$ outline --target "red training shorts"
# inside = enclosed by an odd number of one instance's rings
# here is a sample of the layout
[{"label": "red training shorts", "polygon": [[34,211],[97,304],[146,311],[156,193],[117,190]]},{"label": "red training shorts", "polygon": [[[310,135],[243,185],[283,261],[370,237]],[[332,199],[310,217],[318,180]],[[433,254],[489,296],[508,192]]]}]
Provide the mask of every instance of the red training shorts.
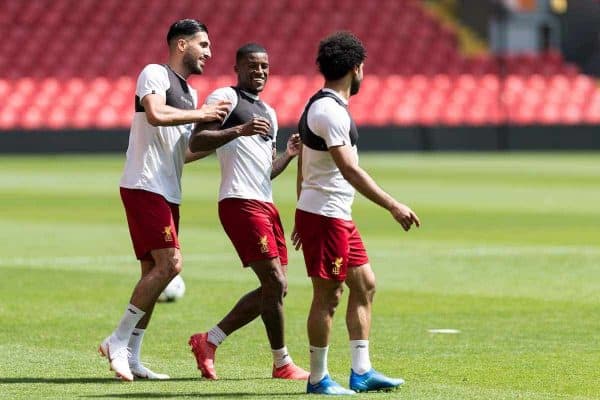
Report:
[{"label": "red training shorts", "polygon": [[166,248],[181,248],[178,239],[179,217],[179,205],[168,202],[162,195],[139,189],[130,189],[121,187],[120,192],[127,218],[130,233],[137,260],[152,260],[151,250]]},{"label": "red training shorts", "polygon": [[279,257],[281,265],[287,265],[288,259],[284,233],[279,214],[274,204],[255,200],[232,198],[225,198],[218,203],[219,216],[223,227],[234,246],[242,262],[243,266],[247,267],[254,262]]},{"label": "red training shorts", "polygon": [[312,213],[297,209],[295,216],[295,229],[300,236],[308,277],[319,277],[324,279],[341,281],[345,280],[348,268],[363,266],[369,262],[366,250],[354,222]]}]

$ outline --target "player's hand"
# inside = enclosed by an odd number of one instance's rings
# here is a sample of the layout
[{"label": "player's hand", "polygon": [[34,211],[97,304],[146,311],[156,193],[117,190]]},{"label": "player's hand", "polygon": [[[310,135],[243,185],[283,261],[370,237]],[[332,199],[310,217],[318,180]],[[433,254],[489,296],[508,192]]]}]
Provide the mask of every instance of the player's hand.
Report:
[{"label": "player's hand", "polygon": [[301,240],[299,235],[297,231],[295,226],[294,225],[291,236],[292,243],[295,249],[295,250],[299,250],[301,247]]},{"label": "player's hand", "polygon": [[412,225],[414,224],[419,228],[421,224],[418,217],[409,207],[405,205],[400,203],[396,203],[391,207],[390,212],[396,221],[399,222],[405,231],[409,231]]},{"label": "player's hand", "polygon": [[251,136],[253,135],[270,136],[270,131],[271,127],[270,123],[267,119],[263,117],[255,116],[249,121],[242,125],[241,136]]},{"label": "player's hand", "polygon": [[227,115],[229,111],[231,106],[231,102],[224,100],[222,100],[212,104],[204,104],[200,109],[203,115],[202,118],[204,122],[214,122],[212,121],[222,122]]},{"label": "player's hand", "polygon": [[294,157],[298,155],[300,151],[302,143],[301,144],[300,135],[297,133],[293,133],[288,139],[287,143],[286,152],[289,157]]}]

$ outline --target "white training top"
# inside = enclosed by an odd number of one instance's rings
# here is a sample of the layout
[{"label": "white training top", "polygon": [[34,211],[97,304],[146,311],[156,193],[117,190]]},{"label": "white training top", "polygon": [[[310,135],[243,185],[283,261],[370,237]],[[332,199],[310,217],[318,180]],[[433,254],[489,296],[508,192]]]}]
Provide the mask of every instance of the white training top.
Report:
[{"label": "white training top", "polygon": [[[134,112],[124,170],[120,183],[121,188],[142,189],[162,195],[168,201],[177,204],[181,204],[181,177],[187,148],[193,125],[189,124],[173,126],[153,126],[148,122],[145,112]],[[166,67],[158,64],[149,64],[142,71],[137,79],[136,93],[140,102],[147,94],[158,94],[166,98],[166,92],[171,87]],[[193,99],[193,108],[197,106],[197,92],[189,86],[189,91]]]},{"label": "white training top", "polygon": [[[354,198],[355,190],[351,184],[343,177],[329,151],[317,151],[303,145],[302,156],[302,174],[303,178],[300,196],[297,206],[301,210],[329,217],[352,220],[351,209]],[[324,97],[315,101],[310,107],[307,114],[307,125],[312,132],[323,139],[329,148],[351,143],[349,134],[351,125],[350,117],[347,111],[331,97]],[[325,88],[324,91],[331,92],[347,104],[346,100],[330,89]],[[355,144],[352,149],[358,162],[357,148]]]},{"label": "white training top", "polygon": [[[229,198],[236,198],[256,200],[273,203],[271,177],[273,158],[273,144],[276,140],[278,128],[276,112],[268,105],[264,103],[269,114],[274,134],[272,140],[266,141],[258,135],[239,137],[218,148],[216,152],[221,168],[221,181],[218,200]],[[224,99],[232,103],[228,114],[223,123],[227,121],[229,114],[238,105],[238,97],[234,89],[230,87],[225,87],[214,90],[207,98],[205,104],[211,104]],[[249,98],[258,99],[256,95],[243,91]]]}]

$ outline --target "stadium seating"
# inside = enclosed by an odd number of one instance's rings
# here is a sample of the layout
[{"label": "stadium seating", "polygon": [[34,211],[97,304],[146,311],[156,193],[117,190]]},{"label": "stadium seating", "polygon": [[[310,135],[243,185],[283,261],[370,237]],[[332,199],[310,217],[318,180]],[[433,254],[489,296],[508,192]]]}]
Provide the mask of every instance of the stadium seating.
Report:
[{"label": "stadium seating", "polygon": [[0,87],[0,129],[116,128],[128,126],[132,114],[135,77],[144,65],[151,62],[164,62],[166,57],[165,32],[171,22],[182,17],[193,17],[207,22],[213,44],[213,56],[203,76],[191,79],[201,99],[216,87],[234,83],[232,67],[235,49],[249,40],[264,44],[269,50],[272,76],[263,97],[277,109],[281,125],[295,125],[306,99],[321,85],[314,61],[318,39],[335,30],[351,29],[364,41],[368,51],[365,80],[359,93],[350,104],[358,124],[377,125],[479,125],[503,123],[520,124],[567,124],[600,122],[600,92],[592,79],[581,74],[575,66],[565,62],[558,52],[497,57],[488,55],[466,57],[460,54],[455,33],[427,12],[417,0],[381,0],[374,2],[347,0],[343,2],[312,0],[220,0],[216,2],[192,0],[152,0],[123,2],[119,0],[38,0],[29,2],[3,0],[0,7]]}]

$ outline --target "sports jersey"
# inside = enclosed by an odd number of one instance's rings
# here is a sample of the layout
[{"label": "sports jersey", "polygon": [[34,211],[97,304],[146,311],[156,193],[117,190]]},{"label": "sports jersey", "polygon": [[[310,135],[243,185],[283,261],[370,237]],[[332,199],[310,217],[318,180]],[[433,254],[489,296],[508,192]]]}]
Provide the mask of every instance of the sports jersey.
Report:
[{"label": "sports jersey", "polygon": [[216,150],[221,169],[221,181],[218,200],[220,201],[226,198],[237,198],[273,202],[272,194],[271,175],[274,149],[278,127],[276,113],[271,107],[259,100],[258,96],[233,87],[224,87],[216,90],[208,96],[205,103],[210,104],[223,100],[231,101],[231,107],[222,125],[222,130],[248,122],[254,116],[261,116],[267,118],[271,124],[271,130],[268,137],[259,135],[242,136],[230,141]]},{"label": "sports jersey", "polygon": [[167,65],[149,64],[143,69],[138,78],[136,88],[135,111],[131,127],[124,171],[120,183],[121,187],[133,189],[141,189],[162,195],[167,201],[177,204],[181,204],[181,176],[193,124],[187,124],[172,126],[152,126],[148,121],[141,101],[147,94],[157,94],[164,97],[167,105],[181,109],[195,109],[197,104],[197,92],[187,84],[186,80],[175,72]]},{"label": "sports jersey", "polygon": [[354,156],[358,162],[356,142],[358,138],[358,130],[346,108],[348,103],[332,90],[325,88],[316,93],[309,101],[300,120],[299,129],[303,144],[302,157],[302,181],[300,197],[296,208],[312,213],[351,221],[351,209],[355,194],[355,190],[352,186],[342,175],[328,150],[329,148],[348,144],[352,146]]}]

